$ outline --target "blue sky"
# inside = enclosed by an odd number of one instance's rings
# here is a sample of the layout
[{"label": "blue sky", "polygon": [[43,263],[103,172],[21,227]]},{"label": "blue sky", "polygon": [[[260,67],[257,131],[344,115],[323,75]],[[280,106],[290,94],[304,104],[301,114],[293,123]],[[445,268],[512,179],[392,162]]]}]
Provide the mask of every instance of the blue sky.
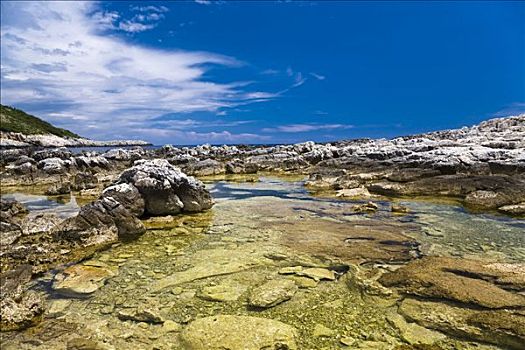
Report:
[{"label": "blue sky", "polygon": [[321,141],[361,137],[388,137],[473,124],[491,117],[525,112],[525,3],[519,2],[234,2],[200,0],[181,2],[2,2],[2,93],[2,103],[19,107],[58,125],[95,139],[131,138],[148,140],[156,144],[237,143],[278,143],[310,140]]}]

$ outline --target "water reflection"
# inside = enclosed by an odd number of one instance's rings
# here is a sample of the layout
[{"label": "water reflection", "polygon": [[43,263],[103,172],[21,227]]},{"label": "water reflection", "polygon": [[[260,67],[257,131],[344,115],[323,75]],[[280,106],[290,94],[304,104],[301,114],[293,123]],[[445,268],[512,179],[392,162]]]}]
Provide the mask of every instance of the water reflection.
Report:
[{"label": "water reflection", "polygon": [[17,192],[3,195],[2,198],[9,199],[13,199],[23,204],[29,211],[31,216],[44,213],[51,213],[56,215],[61,218],[67,218],[76,215],[79,211],[79,206],[77,202],[76,197],[72,194],[68,196],[51,197],[43,195],[38,195]]}]

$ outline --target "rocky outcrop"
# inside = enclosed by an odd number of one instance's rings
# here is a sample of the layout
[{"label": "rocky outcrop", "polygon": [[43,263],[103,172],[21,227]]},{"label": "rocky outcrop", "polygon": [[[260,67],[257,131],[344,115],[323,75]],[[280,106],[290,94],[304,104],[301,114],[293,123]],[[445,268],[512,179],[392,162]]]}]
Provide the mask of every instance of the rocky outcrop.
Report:
[{"label": "rocky outcrop", "polygon": [[32,326],[40,320],[44,311],[44,302],[42,298],[34,292],[27,290],[25,284],[30,280],[32,273],[31,266],[23,265],[13,270],[0,274],[0,331],[20,330]]},{"label": "rocky outcrop", "polygon": [[153,216],[164,215],[177,214],[181,212],[196,212],[209,209],[213,204],[211,196],[202,183],[192,177],[189,177],[167,161],[162,159],[156,159],[150,161],[144,160],[136,161],[133,167],[123,172],[114,183],[117,185],[126,183],[137,189],[144,201],[145,205],[144,214]]},{"label": "rocky outcrop", "polygon": [[[0,174],[3,184],[13,185],[52,184],[65,181],[75,184],[73,177],[77,174],[90,173],[107,177],[115,176],[134,161],[161,158],[176,166],[180,166],[185,173],[197,176],[232,174],[253,174],[258,172],[297,173],[311,175],[306,184],[312,191],[335,191],[337,196],[351,198],[369,198],[375,195],[394,196],[449,196],[461,198],[466,205],[477,210],[496,210],[511,215],[523,215],[519,205],[525,198],[525,115],[490,120],[475,126],[390,139],[362,139],[319,144],[310,141],[291,145],[263,146],[214,146],[207,144],[194,147],[176,147],[168,145],[156,150],[118,148],[100,154],[92,152],[76,155],[64,148],[37,150],[0,150],[2,164],[6,165]],[[152,213],[174,212],[182,210],[180,204],[172,197],[161,198],[169,204],[164,208],[156,208],[153,200],[147,204]],[[517,205],[515,208],[503,208]]]},{"label": "rocky outcrop", "polygon": [[54,234],[59,241],[63,240],[78,243],[85,247],[89,246],[93,246],[102,248],[116,242],[119,238],[124,240],[133,238],[145,232],[145,228],[141,221],[114,198],[108,196],[100,199],[81,208],[80,212],[77,216],[67,219],[55,230]]}]

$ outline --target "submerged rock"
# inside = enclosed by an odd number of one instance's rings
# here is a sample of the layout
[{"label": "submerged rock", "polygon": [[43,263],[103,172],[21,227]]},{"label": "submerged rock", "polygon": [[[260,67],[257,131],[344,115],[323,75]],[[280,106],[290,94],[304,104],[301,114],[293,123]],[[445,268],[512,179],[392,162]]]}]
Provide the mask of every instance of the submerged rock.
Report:
[{"label": "submerged rock", "polygon": [[521,264],[489,264],[473,260],[439,257],[427,257],[420,260],[413,261],[393,272],[383,275],[379,281],[387,287],[400,287],[403,293],[425,297],[446,299],[473,306],[495,309],[506,308],[525,308],[525,296],[511,291],[525,289],[525,266]]},{"label": "submerged rock", "polygon": [[485,342],[517,350],[522,350],[525,343],[525,317],[520,311],[514,310],[490,310],[490,311],[459,307],[444,303],[429,301],[424,301],[408,298],[400,304],[399,311],[408,321],[415,322],[424,327],[440,331],[452,336]]},{"label": "submerged rock", "polygon": [[80,296],[92,294],[102,286],[107,278],[111,277],[115,274],[107,268],[101,267],[82,265],[74,265],[67,268],[55,276],[52,288],[57,292],[64,295],[73,296]]},{"label": "submerged rock", "polygon": [[361,213],[374,212],[378,210],[378,205],[373,202],[366,202],[368,203],[353,206],[353,211]]},{"label": "submerged rock", "polygon": [[291,326],[281,322],[269,319],[245,316],[219,315],[195,320],[184,329],[180,335],[186,350],[213,350],[232,349],[255,350],[280,349],[294,350],[297,349],[296,341],[297,331]]},{"label": "submerged rock", "polygon": [[321,268],[306,268],[297,273],[297,275],[302,276],[310,277],[316,281],[325,280],[335,280],[336,278],[335,272],[327,269]]},{"label": "submerged rock", "polygon": [[199,295],[199,297],[205,300],[214,301],[224,302],[229,301],[234,301],[238,300],[241,295],[246,291],[247,287],[240,285],[220,284],[220,285],[204,287]]},{"label": "submerged rock", "polygon": [[135,309],[124,309],[119,311],[117,315],[119,319],[126,321],[127,320],[138,322],[143,322],[148,323],[159,324],[164,323],[164,318],[158,314],[158,312],[152,308],[146,306],[142,307],[139,307]]},{"label": "submerged rock", "polygon": [[406,214],[410,212],[410,209],[407,207],[397,204],[392,204],[391,209],[392,212],[395,213],[402,214]]},{"label": "submerged rock", "polygon": [[297,291],[298,288],[293,280],[285,279],[274,279],[254,289],[251,293],[249,299],[249,305],[256,307],[267,308],[275,306],[292,298]]}]

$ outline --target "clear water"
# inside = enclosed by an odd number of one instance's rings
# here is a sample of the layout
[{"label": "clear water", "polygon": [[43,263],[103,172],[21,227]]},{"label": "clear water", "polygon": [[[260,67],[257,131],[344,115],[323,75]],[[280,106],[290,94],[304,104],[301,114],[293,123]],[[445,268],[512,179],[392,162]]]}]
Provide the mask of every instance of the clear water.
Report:
[{"label": "clear water", "polygon": [[[210,212],[147,221],[148,231],[136,241],[117,245],[92,257],[80,265],[102,267],[113,272],[101,287],[89,296],[80,298],[62,295],[51,288],[56,271],[49,272],[35,282],[34,288],[46,296],[51,311],[40,325],[29,330],[3,334],[2,349],[66,349],[65,344],[79,337],[97,342],[103,349],[183,349],[179,336],[180,330],[169,331],[161,324],[121,319],[123,314],[146,308],[159,317],[176,322],[182,328],[194,319],[219,314],[255,316],[279,320],[298,329],[298,349],[345,349],[340,340],[346,338],[355,339],[358,345],[372,349],[391,349],[406,342],[403,333],[388,321],[388,317],[398,317],[395,302],[388,298],[365,293],[354,284],[349,272],[335,281],[322,281],[316,287],[300,289],[291,300],[265,310],[255,310],[246,304],[251,290],[272,278],[283,278],[277,273],[280,268],[297,265],[328,267],[347,266],[356,263],[345,251],[350,248],[341,237],[354,231],[372,232],[417,240],[423,254],[474,257],[504,262],[524,261],[525,221],[487,214],[470,213],[453,204],[438,204],[427,201],[400,201],[412,211],[406,216],[392,215],[389,202],[379,201],[379,211],[374,214],[357,214],[351,209],[356,202],[310,196],[299,181],[288,181],[269,177],[253,183],[214,182],[207,185],[217,202]],[[218,285],[234,286],[242,291],[237,300],[220,302],[206,300],[201,296],[205,288]],[[14,194],[14,198],[27,204],[32,211],[46,210],[59,211],[68,205],[45,200],[39,197]],[[496,349],[496,347],[455,339],[434,332],[442,349]],[[316,336],[315,329],[320,325],[330,328],[334,332],[327,336]],[[361,271],[364,275],[377,271],[365,263]],[[376,263],[383,258],[380,251],[377,256],[361,258]]]}]

